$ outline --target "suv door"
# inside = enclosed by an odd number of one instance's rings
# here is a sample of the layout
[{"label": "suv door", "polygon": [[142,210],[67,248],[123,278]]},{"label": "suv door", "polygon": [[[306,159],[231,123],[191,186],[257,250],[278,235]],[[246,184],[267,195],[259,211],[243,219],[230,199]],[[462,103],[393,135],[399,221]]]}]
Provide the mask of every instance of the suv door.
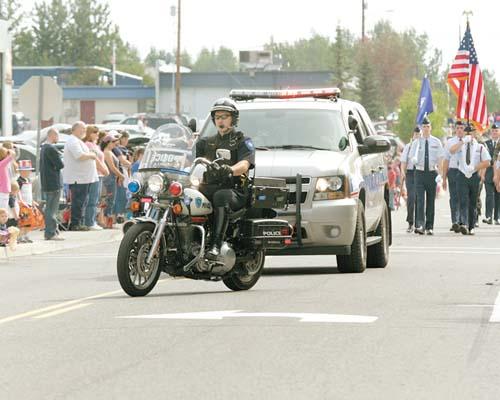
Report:
[{"label": "suv door", "polygon": [[[366,154],[361,156],[362,160],[362,173],[366,188],[365,216],[367,232],[375,229],[377,223],[381,212],[380,193],[382,193],[382,200],[383,198],[383,188],[380,187],[382,172],[381,166],[383,163],[382,156],[379,154]],[[361,110],[355,109],[354,115],[359,122],[358,127],[361,133],[361,137],[366,138],[372,134],[366,121],[367,116],[363,117]]]}]

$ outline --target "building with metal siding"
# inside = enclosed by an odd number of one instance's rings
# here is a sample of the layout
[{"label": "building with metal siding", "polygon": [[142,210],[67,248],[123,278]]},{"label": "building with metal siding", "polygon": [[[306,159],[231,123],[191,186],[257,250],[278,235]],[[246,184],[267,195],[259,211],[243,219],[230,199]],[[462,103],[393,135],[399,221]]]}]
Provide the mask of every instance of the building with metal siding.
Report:
[{"label": "building with metal siding", "polygon": [[[65,86],[69,85],[72,75],[84,69],[88,69],[100,72],[103,80],[107,80],[111,75],[111,69],[95,66],[84,67],[72,66],[15,66],[13,69],[13,76],[15,89],[21,87],[31,76],[47,76],[55,78],[60,86]],[[116,71],[116,86],[141,86],[143,81],[143,77],[119,71]]]},{"label": "building with metal siding", "polygon": [[[197,118],[205,118],[213,103],[217,98],[227,96],[232,89],[281,89],[304,88],[327,87],[332,85],[332,71],[315,71],[311,72],[305,71],[294,72],[282,71],[256,71],[254,72],[243,72],[227,73],[223,72],[211,73],[181,73],[181,112]],[[175,74],[157,71],[158,80],[157,85],[156,111],[168,113],[175,111],[175,92],[173,84]]]}]

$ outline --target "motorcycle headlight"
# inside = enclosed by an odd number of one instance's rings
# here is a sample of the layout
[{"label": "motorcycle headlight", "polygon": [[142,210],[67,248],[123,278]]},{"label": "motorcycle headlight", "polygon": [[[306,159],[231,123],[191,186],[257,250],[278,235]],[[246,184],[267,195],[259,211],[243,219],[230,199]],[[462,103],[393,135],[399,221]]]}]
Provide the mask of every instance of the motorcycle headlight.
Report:
[{"label": "motorcycle headlight", "polygon": [[163,177],[160,175],[156,174],[149,177],[147,183],[148,183],[148,187],[151,192],[155,194],[160,193],[163,188],[164,184],[163,181]]}]

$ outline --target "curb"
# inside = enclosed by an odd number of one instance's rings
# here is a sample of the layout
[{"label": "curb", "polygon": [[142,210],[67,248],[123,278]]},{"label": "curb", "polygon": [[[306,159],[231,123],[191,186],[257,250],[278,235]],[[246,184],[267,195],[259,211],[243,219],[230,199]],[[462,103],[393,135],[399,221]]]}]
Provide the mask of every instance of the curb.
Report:
[{"label": "curb", "polygon": [[65,241],[46,241],[43,237],[43,232],[33,232],[29,234],[34,243],[22,243],[17,245],[16,251],[12,251],[7,248],[7,253],[4,248],[0,248],[0,263],[4,263],[15,258],[50,253],[65,250],[75,249],[94,245],[120,241],[123,236],[121,229],[114,229],[95,232],[64,232],[61,234],[65,237]]}]

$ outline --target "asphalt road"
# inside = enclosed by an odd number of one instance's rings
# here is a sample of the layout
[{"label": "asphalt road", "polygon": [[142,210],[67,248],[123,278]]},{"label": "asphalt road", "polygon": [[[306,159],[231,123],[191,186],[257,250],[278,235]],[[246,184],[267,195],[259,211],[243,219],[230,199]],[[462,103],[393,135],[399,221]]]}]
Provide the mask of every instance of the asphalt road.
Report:
[{"label": "asphalt road", "polygon": [[321,256],[280,258],[268,258],[266,273],[251,291],[233,293],[220,283],[165,279],[145,298],[129,298],[120,290],[115,273],[115,257],[118,244],[105,244],[32,257],[24,257],[0,263],[0,399],[397,399],[500,399],[500,226],[481,226],[473,238],[450,233],[445,199],[441,199],[434,237],[405,234],[404,211],[394,214],[394,240],[389,267],[350,275],[337,273],[334,257]]}]

